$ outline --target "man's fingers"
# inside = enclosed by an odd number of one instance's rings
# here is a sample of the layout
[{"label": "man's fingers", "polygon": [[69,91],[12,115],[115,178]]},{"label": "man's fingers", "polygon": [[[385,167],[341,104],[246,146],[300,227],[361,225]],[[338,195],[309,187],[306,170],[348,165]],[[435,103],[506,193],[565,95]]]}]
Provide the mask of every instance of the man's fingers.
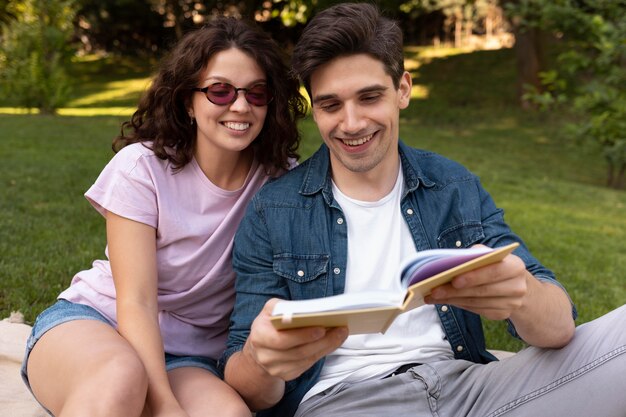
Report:
[{"label": "man's fingers", "polygon": [[525,265],[521,259],[514,255],[508,255],[501,261],[463,274],[453,279],[451,283],[452,287],[459,289],[487,285],[506,280],[522,275],[525,271]]},{"label": "man's fingers", "polygon": [[316,362],[339,347],[348,336],[347,328],[326,329],[322,327],[311,327],[281,330],[275,329],[271,322],[271,314],[276,303],[281,300],[271,299],[265,305],[262,311],[252,324],[251,332],[247,343],[249,352],[257,363],[269,374],[287,381],[297,377],[307,370]]},{"label": "man's fingers", "polygon": [[433,290],[432,295],[433,299],[438,300],[464,298],[483,298],[506,297],[522,297],[527,293],[528,289],[527,283],[525,279],[518,279],[516,278],[503,281],[498,281],[487,285],[475,286],[460,289],[456,288],[449,284],[441,286]]},{"label": "man's fingers", "polygon": [[[288,349],[279,350],[275,348],[273,349],[257,349],[257,356],[258,361],[270,375],[277,376],[285,380],[289,380],[298,376],[308,369],[316,362],[320,359],[338,348],[343,342],[348,334],[347,329],[343,328],[328,329],[321,338],[308,343],[300,343]],[[310,329],[281,330],[279,333],[289,332],[289,338],[304,331]]]}]

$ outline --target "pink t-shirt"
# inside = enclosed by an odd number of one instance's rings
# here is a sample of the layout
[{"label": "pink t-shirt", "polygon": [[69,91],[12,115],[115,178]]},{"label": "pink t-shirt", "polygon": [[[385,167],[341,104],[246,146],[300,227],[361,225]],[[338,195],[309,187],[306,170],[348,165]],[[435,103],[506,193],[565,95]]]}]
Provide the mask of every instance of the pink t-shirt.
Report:
[{"label": "pink t-shirt", "polygon": [[[250,199],[268,178],[261,165],[254,163],[242,188],[235,191],[226,191],[210,182],[194,159],[180,171],[174,174],[168,161],[161,160],[142,144],[130,144],[114,156],[85,195],[92,205],[103,215],[108,211],[153,227],[157,230],[158,297],[159,319],[165,351],[177,355],[199,355],[217,359],[225,347],[229,317],[234,301],[234,274],[231,263],[231,253],[233,237]],[[59,298],[92,306],[116,324],[115,290],[109,260],[96,260],[91,269],[80,272],[74,276],[70,287],[60,294]]]}]

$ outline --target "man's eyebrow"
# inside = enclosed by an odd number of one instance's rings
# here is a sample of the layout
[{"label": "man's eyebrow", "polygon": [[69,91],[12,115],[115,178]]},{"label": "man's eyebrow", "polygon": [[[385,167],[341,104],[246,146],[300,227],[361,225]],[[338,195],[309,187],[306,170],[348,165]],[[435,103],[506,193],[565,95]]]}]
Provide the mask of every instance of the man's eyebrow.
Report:
[{"label": "man's eyebrow", "polygon": [[[362,88],[357,91],[357,95],[375,92],[381,92],[387,90],[388,88],[387,86],[379,84],[376,84]],[[328,100],[337,98],[337,94],[322,94],[320,95],[314,96],[312,100],[313,104],[314,104],[320,101]]]},{"label": "man's eyebrow", "polygon": [[358,93],[359,94],[375,92],[381,92],[387,90],[388,88],[387,86],[378,84],[374,84],[376,85],[369,86],[359,90]]}]

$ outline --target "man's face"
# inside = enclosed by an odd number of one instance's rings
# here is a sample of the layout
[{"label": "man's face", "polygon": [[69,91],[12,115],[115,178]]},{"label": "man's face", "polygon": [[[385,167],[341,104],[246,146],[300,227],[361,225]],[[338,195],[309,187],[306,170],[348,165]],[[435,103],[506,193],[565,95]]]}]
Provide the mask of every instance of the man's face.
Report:
[{"label": "man's face", "polygon": [[333,177],[358,175],[362,173],[366,175],[386,172],[385,167],[397,166],[398,160],[397,148],[399,124],[399,111],[407,107],[410,99],[411,79],[409,74],[405,73],[401,79],[399,89],[395,89],[392,79],[385,71],[381,62],[366,54],[358,54],[337,58],[318,68],[312,75],[310,84],[311,88],[313,116],[324,142],[329,147]]}]

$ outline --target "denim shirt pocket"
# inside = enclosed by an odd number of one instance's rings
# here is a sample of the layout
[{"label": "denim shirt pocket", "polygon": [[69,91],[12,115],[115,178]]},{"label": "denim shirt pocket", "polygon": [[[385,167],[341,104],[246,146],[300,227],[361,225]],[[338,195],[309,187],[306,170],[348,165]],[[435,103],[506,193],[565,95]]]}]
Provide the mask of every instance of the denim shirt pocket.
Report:
[{"label": "denim shirt pocket", "polygon": [[441,232],[437,239],[438,246],[441,248],[466,248],[482,241],[485,236],[481,222],[472,222],[470,223],[464,223],[450,227]]},{"label": "denim shirt pocket", "polygon": [[275,273],[279,276],[283,278],[289,289],[292,300],[316,298],[327,296],[329,255],[306,255],[282,254],[274,256],[273,268]]}]

